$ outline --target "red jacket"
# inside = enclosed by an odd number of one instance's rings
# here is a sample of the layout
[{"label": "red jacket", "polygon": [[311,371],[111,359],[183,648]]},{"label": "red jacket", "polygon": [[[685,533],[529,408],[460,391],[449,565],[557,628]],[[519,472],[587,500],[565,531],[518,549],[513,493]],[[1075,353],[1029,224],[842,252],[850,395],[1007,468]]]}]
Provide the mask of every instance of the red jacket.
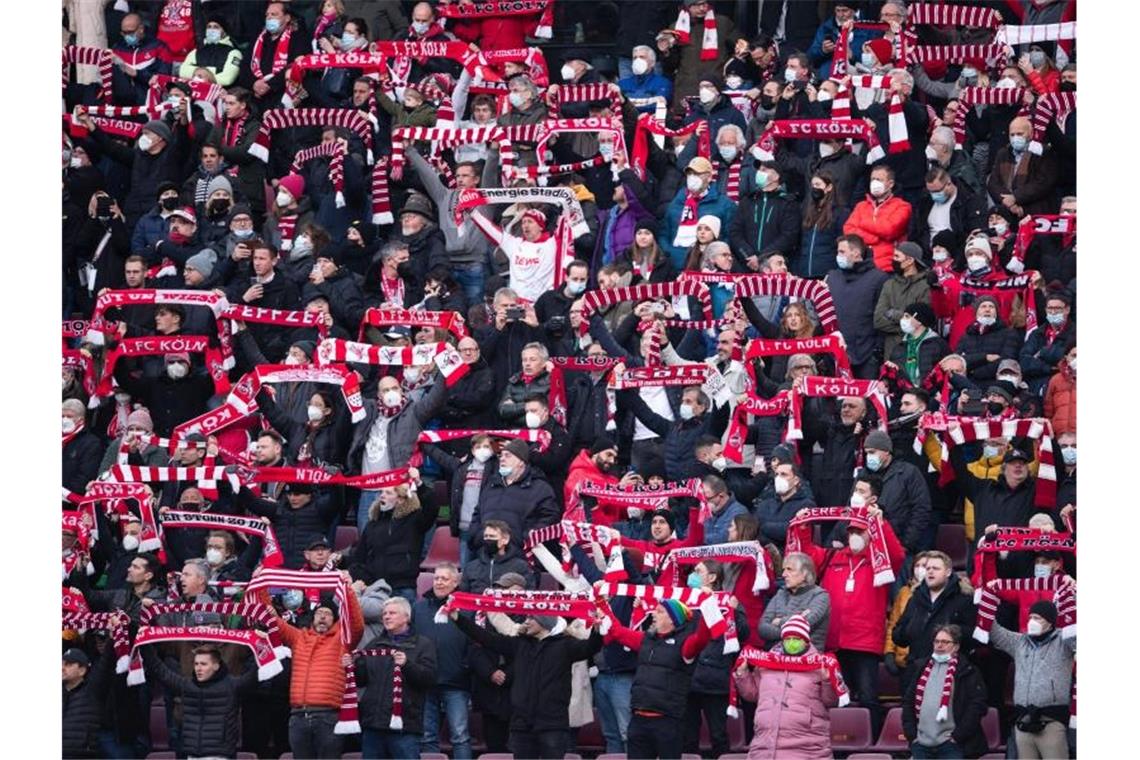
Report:
[{"label": "red jacket", "polygon": [[526,41],[527,31],[535,26],[534,16],[520,16],[516,15],[464,20],[452,20],[447,27],[463,42],[474,42],[483,50],[512,49],[527,47]]},{"label": "red jacket", "polygon": [[[652,540],[648,541],[637,540],[623,537],[621,542],[623,547],[633,559],[642,563],[641,572],[658,572],[665,558],[672,549],[704,545],[704,528],[703,523],[699,522],[699,507],[691,507],[689,514],[689,532],[685,539],[671,538],[660,544]],[[599,522],[596,512],[594,522]]]},{"label": "red jacket", "polygon": [[[881,656],[885,643],[888,600],[891,583],[875,587],[868,548],[860,555],[854,555],[847,546],[837,550],[825,549],[813,543],[810,525],[800,525],[788,529],[798,532],[801,545],[816,565],[820,587],[827,591],[831,601],[830,620],[826,647],[827,651],[842,649],[873,653]],[[897,577],[906,552],[897,538],[888,521],[884,519],[882,525],[891,567]],[[854,576],[854,591],[845,591],[849,574]]]},{"label": "red jacket", "polygon": [[1034,71],[1030,72],[1026,77],[1033,91],[1039,95],[1046,95],[1052,93],[1060,92],[1060,71],[1055,68],[1044,74]]},{"label": "red jacket", "polygon": [[[610,474],[602,472],[593,461],[587,449],[582,449],[570,464],[564,487],[564,514],[571,515],[580,506],[580,500],[577,495],[577,490],[580,484],[589,483],[600,485],[615,485],[619,482],[618,478]],[[595,517],[594,522],[600,524],[610,524]]]},{"label": "red jacket", "polygon": [[857,234],[872,248],[874,264],[880,269],[888,273],[892,271],[891,261],[894,245],[898,242],[905,241],[912,211],[911,205],[901,198],[893,195],[879,204],[869,194],[865,200],[856,204],[843,227],[844,234]]},{"label": "red jacket", "polygon": [[[949,345],[956,346],[967,329],[975,320],[975,311],[972,307],[959,305],[963,289],[961,279],[969,274],[964,274],[955,278],[941,281],[938,287],[931,288],[931,305],[937,317],[952,320],[950,335],[948,341]],[[1012,290],[994,290],[983,295],[992,295],[998,302],[999,317],[1006,325],[1010,324],[1010,317],[1014,301],[1023,291]],[[999,281],[1007,279],[1009,275],[1000,269],[976,279],[986,281]],[[1028,308],[1034,308],[1031,303]]]}]

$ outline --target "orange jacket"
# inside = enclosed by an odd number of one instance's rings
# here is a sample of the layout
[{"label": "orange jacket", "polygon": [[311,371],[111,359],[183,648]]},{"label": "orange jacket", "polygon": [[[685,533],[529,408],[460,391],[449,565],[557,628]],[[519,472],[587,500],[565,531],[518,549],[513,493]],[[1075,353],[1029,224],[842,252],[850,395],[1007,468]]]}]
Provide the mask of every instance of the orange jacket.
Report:
[{"label": "orange jacket", "polygon": [[880,269],[888,273],[892,272],[891,261],[894,245],[899,242],[905,241],[912,211],[911,205],[903,199],[893,195],[877,205],[869,194],[866,199],[856,204],[843,227],[844,234],[858,234],[873,251],[874,264]]},{"label": "orange jacket", "polygon": [[1054,435],[1059,435],[1066,432],[1077,432],[1077,397],[1076,380],[1063,370],[1053,375],[1049,382],[1044,398],[1044,409],[1046,417],[1052,421]]},{"label": "orange jacket", "polygon": [[[353,651],[363,635],[364,625],[362,613],[356,594],[350,591],[348,595],[350,630],[351,640],[347,645],[342,642],[339,622],[324,634],[318,634],[311,628],[298,628],[282,620],[278,620],[283,642],[291,649],[292,669],[290,688],[290,704],[295,707],[302,706],[316,706],[339,709],[345,688],[345,670],[341,663],[342,655]],[[266,591],[262,589],[259,601],[272,607]]]}]

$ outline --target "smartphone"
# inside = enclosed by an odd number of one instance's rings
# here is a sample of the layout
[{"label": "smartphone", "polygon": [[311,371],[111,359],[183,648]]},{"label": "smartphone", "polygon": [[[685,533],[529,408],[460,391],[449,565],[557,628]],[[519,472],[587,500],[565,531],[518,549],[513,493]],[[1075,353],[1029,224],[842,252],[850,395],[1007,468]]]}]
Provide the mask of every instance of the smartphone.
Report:
[{"label": "smartphone", "polygon": [[113,199],[106,195],[97,197],[96,208],[96,216],[99,218],[109,218],[112,213]]},{"label": "smartphone", "polygon": [[505,315],[507,320],[520,320],[524,318],[526,311],[524,307],[520,306],[511,306],[506,308]]},{"label": "smartphone", "polygon": [[650,310],[652,314],[664,314],[666,311],[666,307],[664,303],[659,302],[655,302],[651,304]]}]

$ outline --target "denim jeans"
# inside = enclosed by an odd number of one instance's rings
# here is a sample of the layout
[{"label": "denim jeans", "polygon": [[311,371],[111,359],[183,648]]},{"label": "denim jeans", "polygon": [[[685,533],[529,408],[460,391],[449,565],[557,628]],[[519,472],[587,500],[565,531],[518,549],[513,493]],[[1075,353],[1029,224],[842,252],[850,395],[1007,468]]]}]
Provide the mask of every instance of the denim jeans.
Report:
[{"label": "denim jeans", "polygon": [[[420,747],[421,735],[396,731],[381,730],[362,728],[362,760],[418,760],[420,753]],[[295,758],[299,756],[294,752]]]},{"label": "denim jeans", "polygon": [[469,305],[480,304],[484,303],[485,274],[483,262],[478,263],[458,265],[452,267],[451,273],[462,288],[466,300]]},{"label": "denim jeans", "polygon": [[360,536],[363,532],[369,520],[369,510],[372,504],[379,495],[379,491],[369,491],[363,490],[360,494],[358,505],[356,522]]},{"label": "denim jeans", "polygon": [[914,741],[910,745],[912,756],[915,760],[921,760],[939,758],[957,759],[964,758],[963,750],[952,741],[948,741],[933,747],[929,747],[921,745]]},{"label": "denim jeans", "polygon": [[628,728],[631,716],[630,699],[634,673],[600,673],[594,682],[593,695],[606,744],[606,753],[625,753]]},{"label": "denim jeans", "polygon": [[459,538],[460,563],[459,564],[460,568],[466,568],[468,561],[476,554],[471,549],[469,545],[469,541],[471,534],[469,530],[461,530]]},{"label": "denim jeans", "polygon": [[337,721],[338,711],[333,709],[305,710],[296,709],[291,713],[289,721],[289,743],[295,758],[316,758],[320,760],[330,760],[339,759],[342,749],[342,737],[333,732]]},{"label": "denim jeans", "polygon": [[430,691],[424,703],[424,732],[420,747],[421,752],[440,752],[439,728],[441,712],[445,714],[448,731],[452,747],[451,756],[457,760],[465,760],[472,757],[472,753],[468,728],[469,693],[463,690],[450,688],[437,688]]}]

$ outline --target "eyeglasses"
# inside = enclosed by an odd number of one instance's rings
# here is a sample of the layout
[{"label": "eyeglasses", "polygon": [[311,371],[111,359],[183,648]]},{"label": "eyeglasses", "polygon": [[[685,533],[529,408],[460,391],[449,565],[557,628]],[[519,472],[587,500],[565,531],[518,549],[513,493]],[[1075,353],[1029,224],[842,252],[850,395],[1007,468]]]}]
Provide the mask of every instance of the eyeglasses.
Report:
[{"label": "eyeglasses", "polygon": [[948,639],[939,639],[935,638],[933,644],[939,644],[951,646],[956,642]]}]

